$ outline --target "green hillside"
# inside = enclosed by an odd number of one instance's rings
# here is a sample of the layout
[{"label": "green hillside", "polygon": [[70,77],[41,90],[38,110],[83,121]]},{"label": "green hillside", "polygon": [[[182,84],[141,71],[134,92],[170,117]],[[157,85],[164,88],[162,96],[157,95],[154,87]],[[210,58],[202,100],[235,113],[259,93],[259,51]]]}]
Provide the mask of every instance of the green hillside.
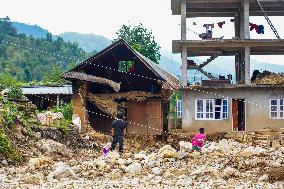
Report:
[{"label": "green hillside", "polygon": [[94,51],[98,52],[105,48],[111,44],[111,40],[110,40],[103,36],[92,34],[83,34],[75,32],[66,32],[59,35],[59,36],[63,38],[65,41],[74,42],[78,43],[81,48],[87,52],[94,52]]},{"label": "green hillside", "polygon": [[[66,70],[77,62],[88,57],[88,53],[87,53],[82,49],[78,47],[78,44],[69,42],[65,42],[61,37],[54,39],[50,33],[47,33],[46,38],[35,38],[31,36],[27,36],[24,34],[19,34],[13,24],[8,18],[1,18],[0,21],[0,73],[6,73],[14,77],[18,80],[27,82],[30,81],[40,81],[49,76],[52,70],[62,71]],[[16,45],[21,45],[20,47]]]}]

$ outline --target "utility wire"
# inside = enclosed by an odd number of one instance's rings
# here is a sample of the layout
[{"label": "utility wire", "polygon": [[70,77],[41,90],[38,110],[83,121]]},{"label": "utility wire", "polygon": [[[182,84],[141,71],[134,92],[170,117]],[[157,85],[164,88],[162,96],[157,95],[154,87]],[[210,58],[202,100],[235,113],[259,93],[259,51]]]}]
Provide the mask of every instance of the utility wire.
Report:
[{"label": "utility wire", "polygon": [[258,0],[256,0],[257,3],[261,10],[261,11],[263,14],[267,22],[275,35],[278,39],[282,39],[281,38],[273,24],[269,18],[267,14],[264,9],[260,3],[260,1]]}]

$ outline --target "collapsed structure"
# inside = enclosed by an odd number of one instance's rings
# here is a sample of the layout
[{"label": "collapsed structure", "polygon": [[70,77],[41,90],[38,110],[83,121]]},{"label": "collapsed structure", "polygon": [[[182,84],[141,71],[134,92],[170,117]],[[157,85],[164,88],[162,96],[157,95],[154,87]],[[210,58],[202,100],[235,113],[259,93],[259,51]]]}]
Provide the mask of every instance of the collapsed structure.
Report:
[{"label": "collapsed structure", "polygon": [[[247,131],[259,129],[267,127],[283,127],[284,112],[283,108],[284,100],[284,85],[273,85],[251,86],[250,55],[284,55],[284,40],[280,39],[279,35],[268,16],[284,16],[284,0],[265,0],[261,1],[255,0],[174,0],[171,1],[173,15],[181,15],[181,40],[173,40],[172,46],[173,53],[181,53],[182,65],[182,102],[183,110],[182,127],[184,131],[195,131],[200,127],[204,127],[208,132],[213,131],[225,132],[238,131]],[[187,33],[187,19],[192,17],[231,17],[235,27],[235,35],[232,39],[216,38],[212,38],[212,31],[198,36],[203,40],[187,40]],[[236,84],[232,85],[226,81],[221,81],[213,77],[202,69],[219,56],[235,56],[235,70]],[[257,28],[259,33],[264,33],[264,28],[249,22],[249,16],[264,16],[277,39],[250,39],[250,30]],[[212,81],[202,82],[200,86],[188,86],[188,69],[196,69],[208,77]],[[211,56],[205,62],[199,65],[195,64],[187,58],[194,56]],[[214,24],[205,24],[206,29],[213,28]],[[221,22],[217,24],[221,28],[225,22]]]},{"label": "collapsed structure", "polygon": [[81,119],[82,123],[82,131],[84,131],[90,126],[97,130],[108,133],[111,129],[111,124],[118,110],[124,110],[128,124],[128,132],[142,134],[152,134],[159,135],[168,130],[169,100],[173,90],[178,88],[178,80],[162,69],[156,64],[139,53],[123,40],[119,40],[103,50],[85,61],[72,70],[64,74],[63,78],[72,81],[73,95],[73,113],[78,115]]}]

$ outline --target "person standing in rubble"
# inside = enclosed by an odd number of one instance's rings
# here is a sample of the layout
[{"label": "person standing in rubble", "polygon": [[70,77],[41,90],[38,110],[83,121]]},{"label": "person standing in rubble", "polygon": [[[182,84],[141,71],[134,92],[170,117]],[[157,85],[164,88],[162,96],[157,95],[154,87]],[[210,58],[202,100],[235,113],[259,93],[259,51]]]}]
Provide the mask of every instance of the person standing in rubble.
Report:
[{"label": "person standing in rubble", "polygon": [[201,151],[201,149],[206,139],[206,135],[203,133],[205,132],[204,128],[200,128],[199,131],[199,133],[195,135],[191,142],[192,144],[192,149],[197,151]]},{"label": "person standing in rubble", "polygon": [[126,131],[127,125],[125,121],[123,119],[124,113],[122,111],[118,111],[117,114],[117,119],[112,122],[112,128],[111,133],[113,137],[113,141],[112,141],[110,150],[112,151],[115,150],[117,143],[119,143],[119,152],[123,152],[124,139],[124,135],[126,135]]}]

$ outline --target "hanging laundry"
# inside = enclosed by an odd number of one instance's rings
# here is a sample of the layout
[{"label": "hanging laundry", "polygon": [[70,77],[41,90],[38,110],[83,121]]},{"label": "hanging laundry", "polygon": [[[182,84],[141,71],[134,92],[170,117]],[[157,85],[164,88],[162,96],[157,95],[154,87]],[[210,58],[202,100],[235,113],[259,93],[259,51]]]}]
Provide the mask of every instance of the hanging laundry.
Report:
[{"label": "hanging laundry", "polygon": [[204,40],[208,39],[212,39],[212,31],[211,30],[207,30],[206,33],[199,34],[199,37],[203,39]]},{"label": "hanging laundry", "polygon": [[197,26],[196,22],[193,22],[194,27],[196,24]]},{"label": "hanging laundry", "polygon": [[212,24],[205,24],[202,26],[206,28],[206,30],[211,29],[211,31],[214,27],[214,23]]},{"label": "hanging laundry", "polygon": [[250,32],[251,31],[255,30],[258,34],[259,29],[257,24],[249,23],[250,28]]},{"label": "hanging laundry", "polygon": [[258,28],[258,34],[264,34],[264,26],[263,25],[259,25]]},{"label": "hanging laundry", "polygon": [[225,23],[225,21],[221,21],[223,22],[218,22],[217,24],[222,30],[222,28]]}]

